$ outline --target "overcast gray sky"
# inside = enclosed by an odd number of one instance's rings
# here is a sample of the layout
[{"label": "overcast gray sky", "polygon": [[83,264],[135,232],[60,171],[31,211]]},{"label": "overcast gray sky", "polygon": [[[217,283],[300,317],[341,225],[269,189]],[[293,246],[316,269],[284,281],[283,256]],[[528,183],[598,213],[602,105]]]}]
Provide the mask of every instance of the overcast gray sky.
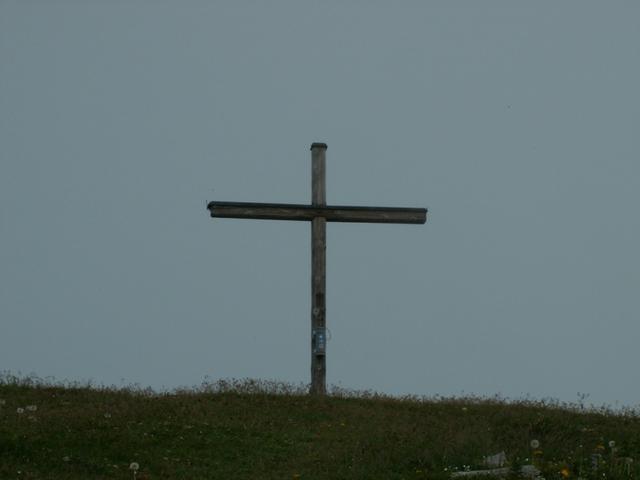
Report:
[{"label": "overcast gray sky", "polygon": [[308,203],[310,199],[310,143],[327,142],[327,197],[330,204],[429,207],[427,225],[329,224],[327,260],[328,382],[350,388],[425,395],[495,394],[576,401],[579,391],[597,404],[640,405],[639,360],[640,204],[640,3],[633,1],[399,1],[310,2],[306,1],[0,1],[0,370],[109,384],[136,382],[157,388],[199,384],[204,378],[253,377],[307,383],[309,379],[310,295],[310,227],[307,223],[210,219],[204,205],[207,200]]}]

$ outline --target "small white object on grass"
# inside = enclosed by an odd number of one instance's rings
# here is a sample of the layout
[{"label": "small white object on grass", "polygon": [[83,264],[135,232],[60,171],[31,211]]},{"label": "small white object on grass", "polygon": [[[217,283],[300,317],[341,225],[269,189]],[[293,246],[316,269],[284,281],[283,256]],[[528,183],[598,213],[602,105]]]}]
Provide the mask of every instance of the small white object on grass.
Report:
[{"label": "small white object on grass", "polygon": [[489,467],[503,467],[506,462],[506,453],[503,451],[499,452],[499,453],[485,457],[484,460],[484,464]]}]

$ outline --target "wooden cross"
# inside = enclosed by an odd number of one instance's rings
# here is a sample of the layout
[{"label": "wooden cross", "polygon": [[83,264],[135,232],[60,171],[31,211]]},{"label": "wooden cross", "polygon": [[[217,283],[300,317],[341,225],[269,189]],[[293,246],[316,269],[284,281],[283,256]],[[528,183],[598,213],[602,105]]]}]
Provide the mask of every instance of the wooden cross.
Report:
[{"label": "wooden cross", "polygon": [[284,220],[311,221],[312,251],[311,308],[311,380],[310,393],[322,395],[326,394],[326,297],[325,293],[326,279],[326,221],[343,222],[421,224],[426,222],[427,209],[421,208],[365,207],[355,206],[327,206],[326,201],[325,170],[327,144],[314,142],[311,146],[312,168],[312,200],[310,205],[242,202],[223,202],[213,201],[208,203],[207,208],[210,212],[211,217],[229,218]]}]

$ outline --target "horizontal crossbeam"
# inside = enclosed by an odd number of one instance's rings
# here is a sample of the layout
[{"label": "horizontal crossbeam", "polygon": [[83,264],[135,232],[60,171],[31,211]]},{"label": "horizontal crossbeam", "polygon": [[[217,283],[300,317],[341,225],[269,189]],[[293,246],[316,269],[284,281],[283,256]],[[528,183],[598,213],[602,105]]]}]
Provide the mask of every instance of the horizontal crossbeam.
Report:
[{"label": "horizontal crossbeam", "polygon": [[238,202],[223,202],[213,201],[208,203],[207,207],[212,217],[224,218],[262,219],[279,220],[309,221],[319,217],[324,218],[328,221],[339,222],[415,224],[424,224],[426,220],[427,210],[423,208],[371,207],[349,206],[317,206],[301,204],[289,204]]}]

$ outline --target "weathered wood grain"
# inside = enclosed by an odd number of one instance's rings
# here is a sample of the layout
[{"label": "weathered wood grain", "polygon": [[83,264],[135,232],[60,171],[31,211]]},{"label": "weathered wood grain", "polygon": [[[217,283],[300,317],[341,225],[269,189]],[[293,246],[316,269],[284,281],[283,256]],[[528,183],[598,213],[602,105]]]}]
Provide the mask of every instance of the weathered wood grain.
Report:
[{"label": "weathered wood grain", "polygon": [[[321,216],[317,216],[312,219],[311,230],[312,245],[311,312],[311,379],[310,394],[322,395],[326,394],[326,219]],[[313,143],[311,147],[312,163],[312,207],[323,208],[326,204],[326,144]]]},{"label": "weathered wood grain", "polygon": [[212,201],[207,206],[212,217],[225,218],[258,219],[303,221],[311,221],[315,218],[322,217],[328,222],[382,223],[409,224],[425,224],[427,215],[427,209],[421,208],[380,207],[340,206],[322,206],[299,204],[258,203],[254,202],[226,202]]}]

